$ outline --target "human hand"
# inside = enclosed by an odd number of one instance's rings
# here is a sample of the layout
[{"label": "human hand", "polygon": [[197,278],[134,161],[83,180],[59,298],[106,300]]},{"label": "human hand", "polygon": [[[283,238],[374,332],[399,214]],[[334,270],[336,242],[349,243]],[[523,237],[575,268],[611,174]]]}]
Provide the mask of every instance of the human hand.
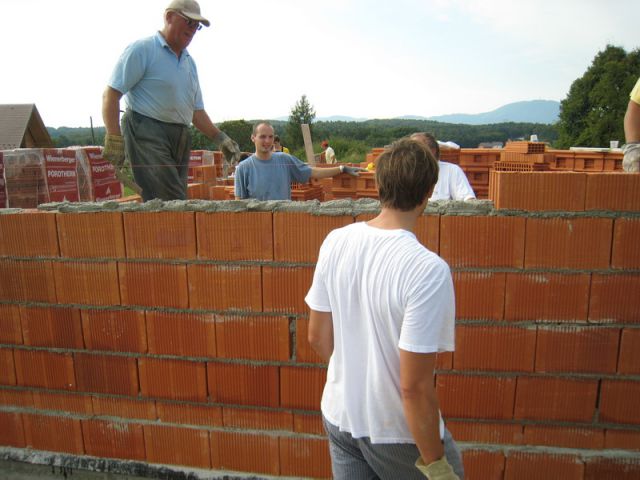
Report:
[{"label": "human hand", "polygon": [[627,172],[640,172],[640,142],[630,142],[623,146],[624,157],[623,162],[623,170]]},{"label": "human hand", "polygon": [[340,165],[341,174],[342,173],[346,173],[353,176],[359,176],[359,172],[367,171],[366,170],[366,169],[358,167],[352,167],[345,165]]},{"label": "human hand", "polygon": [[218,147],[223,154],[226,160],[230,166],[234,166],[238,164],[240,160],[241,154],[238,144],[225,133],[223,131],[219,131],[219,132],[213,140],[218,146]]},{"label": "human hand", "polygon": [[110,162],[117,169],[121,168],[124,163],[125,158],[124,147],[124,140],[121,135],[113,134],[105,134],[105,143],[103,151],[103,158]]},{"label": "human hand", "polygon": [[457,476],[448,462],[445,455],[438,460],[426,465],[421,457],[419,457],[415,464],[422,474],[430,480],[459,480],[458,474]]}]

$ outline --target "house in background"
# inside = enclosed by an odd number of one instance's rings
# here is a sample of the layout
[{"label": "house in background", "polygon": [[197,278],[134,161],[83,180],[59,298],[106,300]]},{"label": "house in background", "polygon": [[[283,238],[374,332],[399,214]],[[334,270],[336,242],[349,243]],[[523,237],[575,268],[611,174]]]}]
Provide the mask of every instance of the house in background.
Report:
[{"label": "house in background", "polygon": [[19,148],[50,148],[55,146],[44,124],[35,104],[6,104],[0,106],[0,150],[9,150]]}]

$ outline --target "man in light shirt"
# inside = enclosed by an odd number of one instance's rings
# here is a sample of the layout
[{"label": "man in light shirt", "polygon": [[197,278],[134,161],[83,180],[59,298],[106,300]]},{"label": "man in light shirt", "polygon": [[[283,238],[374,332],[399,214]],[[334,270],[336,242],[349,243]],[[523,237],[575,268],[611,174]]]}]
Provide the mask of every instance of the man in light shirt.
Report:
[{"label": "man in light shirt", "polygon": [[623,165],[623,169],[628,172],[640,172],[640,77],[631,92],[624,121],[625,138],[626,142],[623,148],[624,154]]}]

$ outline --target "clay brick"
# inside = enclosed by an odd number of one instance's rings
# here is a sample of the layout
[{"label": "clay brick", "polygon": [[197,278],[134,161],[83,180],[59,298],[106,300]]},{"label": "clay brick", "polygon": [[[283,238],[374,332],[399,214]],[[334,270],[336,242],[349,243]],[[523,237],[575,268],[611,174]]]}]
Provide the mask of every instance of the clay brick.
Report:
[{"label": "clay brick", "polygon": [[60,255],[56,227],[56,217],[54,213],[35,210],[27,210],[19,213],[5,214],[0,215],[0,255],[32,257],[56,257]]},{"label": "clay brick", "polygon": [[34,261],[26,260],[0,259],[0,300],[13,301],[27,301],[51,303],[56,303],[56,292],[53,267],[52,262],[41,260]]},{"label": "clay brick", "polygon": [[144,397],[163,398],[174,400],[206,402],[207,398],[206,367],[204,363],[176,360],[145,358],[138,359],[141,392]]},{"label": "clay brick", "polygon": [[582,480],[584,471],[584,465],[577,456],[567,455],[556,455],[544,453],[514,452],[507,456],[505,469],[504,480],[538,480],[542,478],[552,478],[566,480]]},{"label": "clay brick", "polygon": [[207,363],[207,372],[209,392],[211,401],[222,403],[276,407],[280,407],[279,384],[279,372],[277,366],[264,366],[218,363]]},{"label": "clay brick", "polygon": [[297,413],[293,415],[293,428],[296,433],[305,433],[326,436],[326,433],[322,421],[322,416],[319,414],[303,414]]},{"label": "clay brick", "polygon": [[440,215],[423,215],[418,217],[414,233],[419,242],[432,252],[439,254],[440,244]]},{"label": "clay brick", "polygon": [[637,211],[640,204],[640,176],[630,173],[617,172],[613,173],[602,173],[588,174],[586,180],[585,210],[635,211]]},{"label": "clay brick", "polygon": [[135,358],[121,357],[110,355],[99,355],[80,353],[75,353],[74,358],[78,390],[86,392],[116,394],[134,396],[138,395],[138,376]]},{"label": "clay brick", "polygon": [[640,476],[640,461],[636,458],[614,458],[596,457],[585,459],[585,469],[584,480],[637,480]]},{"label": "clay brick", "polygon": [[205,430],[152,425],[144,425],[143,429],[147,458],[147,462],[154,463],[192,466],[204,468],[211,468],[209,433]]},{"label": "clay brick", "polygon": [[510,209],[536,211],[545,210],[572,211],[585,211],[586,174],[571,172],[496,172],[492,172],[490,189],[495,192],[493,197],[496,209]]},{"label": "clay brick", "polygon": [[519,377],[517,384],[514,419],[541,420],[548,421],[555,420],[560,421],[591,422],[594,417],[596,407],[598,380],[587,380],[550,377]]},{"label": "clay brick", "polygon": [[614,449],[635,450],[640,451],[640,431],[628,430],[621,430],[607,429],[605,433],[604,446],[605,449]]},{"label": "clay brick", "polygon": [[640,409],[637,408],[640,401],[640,382],[634,381],[620,381],[614,380],[605,379],[601,380],[599,409],[600,413],[599,421],[606,422],[633,424],[640,424]]},{"label": "clay brick", "polygon": [[20,306],[20,315],[23,332],[24,344],[31,346],[68,348],[83,349],[84,345],[79,310],[74,308],[60,308],[32,307]]},{"label": "clay brick", "polygon": [[93,409],[91,397],[87,395],[68,394],[62,393],[40,392],[34,391],[32,394],[34,408],[44,410],[55,410],[65,412],[75,413],[85,415],[93,415]]},{"label": "clay brick", "polygon": [[638,248],[638,239],[640,239],[640,219],[636,218],[617,218],[614,223],[612,249],[611,267],[625,269],[640,269],[640,248]]},{"label": "clay brick", "polygon": [[522,268],[523,264],[525,245],[525,218],[513,216],[449,216],[441,216],[440,223],[440,256],[452,267],[507,267]]},{"label": "clay brick", "polygon": [[0,411],[0,445],[21,448],[25,448],[25,437],[21,415],[18,413]]},{"label": "clay brick", "polygon": [[308,410],[319,410],[322,394],[326,380],[326,369],[315,367],[292,367],[284,366],[280,368],[281,405],[286,408],[290,408]]},{"label": "clay brick", "polygon": [[53,265],[55,277],[56,292],[58,303],[101,305],[120,305],[120,295],[118,285],[118,271],[116,262],[74,262],[57,262]]},{"label": "clay brick", "polygon": [[14,390],[0,389],[0,405],[14,406],[29,407],[33,407],[33,397],[31,391],[21,390]]},{"label": "clay brick", "polygon": [[222,407],[216,406],[212,406],[181,404],[156,401],[156,406],[158,414],[158,420],[165,423],[176,423],[185,425],[202,426],[209,426],[214,427],[223,425]]},{"label": "clay brick", "polygon": [[16,385],[16,369],[14,364],[14,360],[13,351],[10,349],[0,349],[0,384],[5,385]]},{"label": "clay brick", "polygon": [[188,281],[190,300],[190,307],[195,309],[202,308],[222,310],[262,311],[261,286],[261,272],[259,266],[227,265],[200,265],[188,265]]},{"label": "clay brick", "polygon": [[272,212],[197,212],[196,217],[196,223],[198,254],[198,258],[228,261],[245,261],[273,260],[273,235]]},{"label": "clay brick", "polygon": [[308,341],[308,333],[309,319],[305,318],[296,318],[296,361],[300,363],[310,363],[325,364],[321,357],[313,350]]},{"label": "clay brick", "polygon": [[604,430],[600,429],[565,426],[559,427],[555,426],[533,425],[524,425],[524,444],[531,445],[542,445],[567,448],[601,450],[604,446]]},{"label": "clay brick", "polygon": [[69,258],[125,258],[126,254],[124,239],[124,232],[121,212],[108,212],[65,213],[56,214],[61,256]]},{"label": "clay brick", "polygon": [[335,229],[353,223],[353,217],[345,215],[341,216],[314,215],[304,212],[273,212],[274,260],[290,262],[316,262],[320,246],[329,232]]},{"label": "clay brick", "polygon": [[500,452],[477,450],[465,450],[463,453],[463,459],[465,478],[471,480],[475,479],[498,480],[502,480],[505,467],[505,459],[504,454]]},{"label": "clay brick", "polygon": [[609,265],[613,224],[613,220],[608,218],[526,218],[526,235],[525,268],[607,269]]},{"label": "clay brick", "polygon": [[74,364],[71,354],[63,354],[40,351],[14,350],[14,357],[16,370],[17,384],[23,386],[40,387],[49,389],[70,390],[75,390],[76,386]]},{"label": "clay brick", "polygon": [[23,343],[21,323],[20,320],[20,311],[18,305],[0,305],[0,343],[19,345]]},{"label": "clay brick", "polygon": [[194,259],[196,255],[195,212],[180,212],[168,211],[150,212],[123,212],[123,218],[127,258],[158,259]]},{"label": "clay brick", "polygon": [[280,437],[280,475],[285,476],[323,478],[331,478],[331,462],[329,452],[328,441],[323,439],[292,437]]},{"label": "clay brick", "polygon": [[618,363],[618,373],[623,374],[640,374],[640,330],[634,329],[623,329],[622,332],[620,344],[620,351]]},{"label": "clay brick", "polygon": [[120,284],[120,291],[123,305],[136,305],[153,307],[188,308],[189,304],[189,295],[187,281],[187,265],[171,264],[131,263],[123,262],[118,264],[118,269]]},{"label": "clay brick", "polygon": [[146,321],[149,353],[197,357],[216,357],[216,341],[215,322],[213,314],[173,313],[168,312],[146,311]]},{"label": "clay brick", "polygon": [[222,358],[244,358],[256,360],[288,361],[291,356],[289,325],[289,318],[280,316],[276,317],[259,316],[226,316],[216,315],[215,325],[216,329],[218,356]]},{"label": "clay brick", "polygon": [[592,274],[589,310],[589,321],[602,322],[640,323],[640,287],[640,275],[608,275]]},{"label": "clay brick", "polygon": [[453,272],[453,277],[456,305],[456,319],[483,319],[502,320],[504,316],[504,305],[506,282],[506,274],[502,272]]},{"label": "clay brick", "polygon": [[508,371],[522,371],[529,372],[533,371],[534,360],[536,345],[536,330],[529,328],[506,327],[500,326],[483,326],[461,325],[456,327],[456,348],[452,367],[457,370],[485,370]]},{"label": "clay brick", "polygon": [[270,312],[308,314],[308,308],[304,300],[312,281],[314,268],[312,267],[283,267],[265,266],[262,268],[263,300],[263,311]]},{"label": "clay brick", "polygon": [[436,384],[441,411],[445,417],[458,418],[508,419],[513,418],[513,411],[516,387],[516,379],[507,377],[469,376],[453,374],[445,374],[441,373],[436,376]]},{"label": "clay brick", "polygon": [[540,372],[602,373],[615,373],[618,353],[618,344],[620,336],[620,329],[603,328],[595,327],[559,326],[557,327],[539,327],[538,332],[538,338],[536,350],[535,371]]},{"label": "clay brick", "polygon": [[533,320],[540,321],[551,320],[586,321],[589,298],[590,275],[586,274],[527,273],[506,273],[505,319],[518,321]]},{"label": "clay brick", "polygon": [[98,457],[130,459],[144,461],[146,457],[145,452],[143,430],[142,426],[131,423],[118,423],[93,419],[91,420],[83,420],[81,423],[86,454]]},{"label": "clay brick", "polygon": [[87,349],[126,352],[136,352],[143,353],[147,351],[147,342],[144,311],[128,310],[95,310],[90,309],[81,311],[82,327],[85,345]]},{"label": "clay brick", "polygon": [[139,419],[155,420],[157,417],[155,402],[151,401],[143,401],[125,398],[109,397],[103,397],[91,396],[92,400],[94,415]]},{"label": "clay brick", "polygon": [[293,415],[290,411],[276,410],[262,410],[242,408],[224,407],[222,411],[224,426],[228,427],[255,430],[276,430],[293,431]]},{"label": "clay brick", "polygon": [[81,425],[79,420],[70,418],[28,414],[22,413],[26,446],[39,450],[58,452],[64,452],[83,455],[84,450]]},{"label": "clay brick", "polygon": [[523,426],[519,424],[507,423],[490,423],[470,421],[465,422],[459,421],[447,421],[447,427],[454,439],[458,442],[467,442],[491,444],[506,444],[517,445],[523,443]]},{"label": "clay brick", "polygon": [[221,431],[211,433],[212,458],[218,459],[219,464],[215,466],[219,469],[248,472],[257,472],[272,475],[280,474],[279,441],[278,437],[263,435]]},{"label": "clay brick", "polygon": [[438,352],[436,358],[436,362],[435,369],[436,371],[441,370],[451,370],[453,367],[453,360],[454,356],[453,352]]}]

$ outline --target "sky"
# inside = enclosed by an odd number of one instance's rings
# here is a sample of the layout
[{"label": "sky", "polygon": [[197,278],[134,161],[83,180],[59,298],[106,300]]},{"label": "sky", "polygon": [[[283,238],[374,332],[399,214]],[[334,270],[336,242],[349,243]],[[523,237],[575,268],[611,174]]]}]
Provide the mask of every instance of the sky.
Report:
[{"label": "sky", "polygon": [[[306,95],[319,118],[340,115],[361,118],[390,118],[406,115],[432,116],[456,113],[484,113],[511,102],[539,99],[562,101],[574,80],[582,76],[598,52],[610,44],[624,48],[628,52],[640,48],[639,22],[640,0],[397,0],[382,2],[371,0],[200,0],[201,12],[212,24],[198,32],[188,49],[196,62],[206,110],[215,122],[239,119],[252,120],[286,117],[302,95]],[[161,29],[167,0],[0,0],[0,37],[4,59],[0,79],[0,103],[35,103],[46,126],[89,127],[102,125],[101,96],[117,59],[128,44]]]}]

